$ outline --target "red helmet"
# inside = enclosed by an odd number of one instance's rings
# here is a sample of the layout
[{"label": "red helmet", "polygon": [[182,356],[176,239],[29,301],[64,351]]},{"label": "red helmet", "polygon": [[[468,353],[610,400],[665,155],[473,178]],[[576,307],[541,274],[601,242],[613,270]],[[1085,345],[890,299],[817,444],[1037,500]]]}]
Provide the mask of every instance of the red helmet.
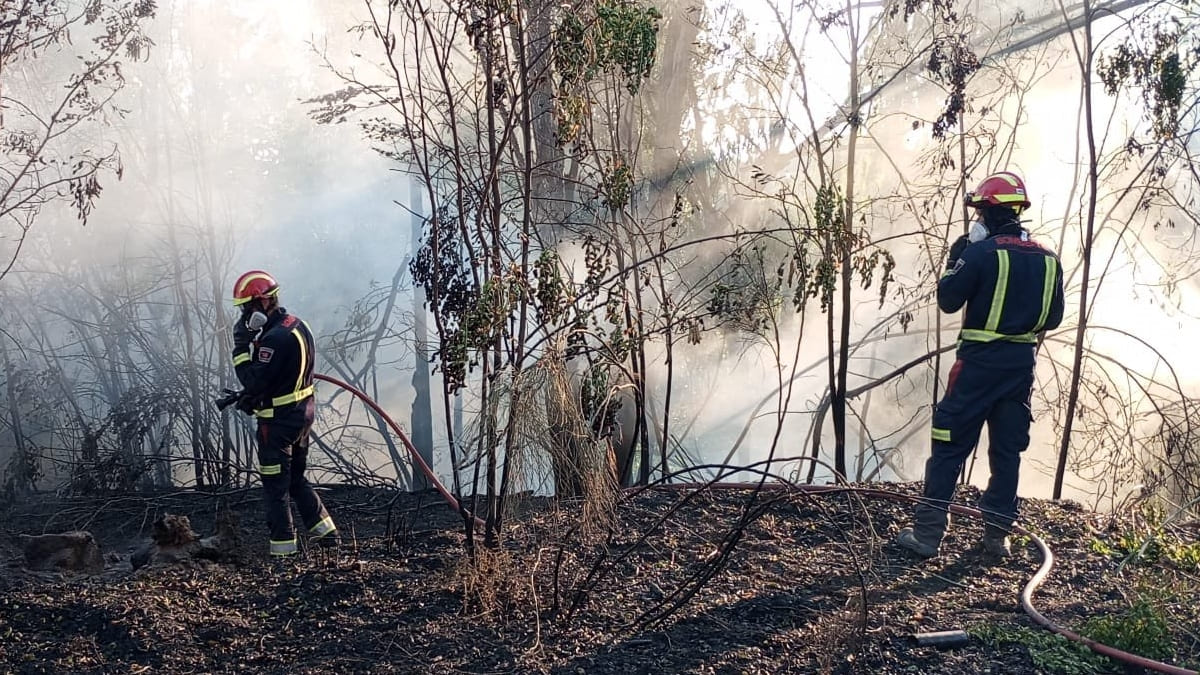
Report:
[{"label": "red helmet", "polygon": [[279,290],[279,286],[273,277],[266,272],[259,270],[252,270],[241,275],[234,284],[233,293],[233,306],[240,306],[256,298],[267,298],[275,296]]},{"label": "red helmet", "polygon": [[984,179],[975,190],[966,194],[965,201],[966,205],[977,208],[989,205],[995,205],[1012,207],[1019,211],[1032,205],[1026,194],[1025,185],[1020,177],[1013,172],[1003,171],[991,175]]}]

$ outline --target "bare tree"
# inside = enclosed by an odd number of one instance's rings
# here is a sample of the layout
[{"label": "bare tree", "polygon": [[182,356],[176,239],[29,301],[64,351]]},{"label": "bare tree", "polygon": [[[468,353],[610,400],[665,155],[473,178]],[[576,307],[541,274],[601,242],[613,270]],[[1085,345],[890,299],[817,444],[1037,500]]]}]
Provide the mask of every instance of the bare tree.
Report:
[{"label": "bare tree", "polygon": [[[1072,453],[1080,406],[1090,385],[1100,390],[1093,407],[1102,407],[1109,393],[1105,383],[1112,368],[1130,373],[1116,358],[1088,347],[1086,337],[1105,326],[1093,326],[1091,319],[1097,296],[1116,257],[1127,252],[1153,260],[1159,253],[1144,243],[1153,240],[1145,235],[1165,220],[1181,219],[1194,227],[1198,222],[1190,203],[1200,185],[1187,139],[1195,133],[1197,122],[1196,93],[1200,84],[1195,37],[1198,16],[1194,10],[1168,2],[1151,3],[1097,37],[1092,24],[1104,9],[1085,0],[1083,26],[1070,36],[1081,80],[1081,121],[1084,143],[1082,203],[1078,220],[1081,265],[1078,272],[1078,316],[1073,343],[1061,439],[1054,476],[1053,498],[1061,497],[1066,472]],[[1177,424],[1190,425],[1189,402],[1178,383],[1167,382],[1166,391],[1175,401],[1156,402],[1158,396],[1142,385],[1132,391],[1125,385],[1115,389],[1124,396],[1135,396],[1138,389],[1146,394],[1171,435],[1191,436],[1192,431]],[[1143,123],[1125,137],[1112,133],[1117,113],[1103,113],[1098,89],[1101,84],[1111,98],[1129,91],[1142,101]],[[1163,409],[1182,405],[1182,414],[1165,415]],[[1119,465],[1120,457],[1115,451],[1108,465]],[[1193,259],[1184,269],[1198,270]],[[1076,458],[1089,455],[1074,447]]]},{"label": "bare tree", "polygon": [[[0,6],[0,125],[5,130],[0,142],[0,229],[7,243],[0,259],[0,279],[12,269],[27,235],[44,209],[60,203],[70,206],[79,220],[85,223],[101,190],[104,175],[121,176],[120,157],[114,144],[96,143],[90,133],[107,119],[125,113],[115,103],[115,96],[125,85],[123,61],[148,58],[152,43],[142,30],[155,11],[153,0],[103,1],[80,4],[66,1],[5,0]],[[66,85],[49,87],[45,79],[50,74]],[[77,43],[89,46],[77,51]]]}]

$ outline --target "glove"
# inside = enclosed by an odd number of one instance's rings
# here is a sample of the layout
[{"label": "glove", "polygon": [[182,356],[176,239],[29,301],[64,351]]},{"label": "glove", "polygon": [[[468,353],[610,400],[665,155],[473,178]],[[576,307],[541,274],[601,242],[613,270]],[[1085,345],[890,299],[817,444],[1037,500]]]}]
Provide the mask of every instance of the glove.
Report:
[{"label": "glove", "polygon": [[243,394],[238,398],[237,405],[237,409],[247,415],[253,415],[256,405],[256,401],[252,398],[244,394]]},{"label": "glove", "polygon": [[234,323],[232,333],[234,348],[235,352],[248,351],[252,338],[251,332],[246,323],[239,318]]},{"label": "glove", "polygon": [[967,247],[971,242],[967,235],[962,235],[951,245],[948,256],[946,266],[947,270],[953,269],[956,265]]},{"label": "glove", "polygon": [[223,410],[229,406],[237,402],[241,396],[241,392],[239,391],[226,388],[223,392],[222,396],[214,400],[214,402],[218,410]]}]

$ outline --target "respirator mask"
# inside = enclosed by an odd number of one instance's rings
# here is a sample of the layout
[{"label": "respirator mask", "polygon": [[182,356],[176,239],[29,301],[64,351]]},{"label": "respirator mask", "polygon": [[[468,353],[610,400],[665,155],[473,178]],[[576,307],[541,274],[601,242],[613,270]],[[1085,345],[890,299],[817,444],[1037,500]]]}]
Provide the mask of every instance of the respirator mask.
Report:
[{"label": "respirator mask", "polygon": [[981,211],[970,224],[968,232],[968,238],[970,242],[975,243],[982,241],[988,237],[990,233],[984,222]]},{"label": "respirator mask", "polygon": [[250,332],[257,332],[267,323],[268,319],[267,315],[260,310],[248,305],[243,311],[241,319]]}]

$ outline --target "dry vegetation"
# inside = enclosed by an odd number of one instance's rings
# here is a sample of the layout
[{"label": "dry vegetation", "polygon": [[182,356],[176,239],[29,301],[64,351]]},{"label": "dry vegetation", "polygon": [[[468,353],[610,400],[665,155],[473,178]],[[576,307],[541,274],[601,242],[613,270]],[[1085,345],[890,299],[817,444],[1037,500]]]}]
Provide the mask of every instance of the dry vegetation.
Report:
[{"label": "dry vegetation", "polygon": [[[1019,540],[1015,559],[998,565],[973,548],[979,530],[972,522],[955,522],[942,557],[927,564],[916,563],[890,544],[890,536],[909,518],[905,504],[840,496],[761,495],[751,502],[749,492],[649,491],[619,504],[611,534],[581,536],[569,509],[533,499],[515,505],[512,534],[501,547],[465,560],[458,518],[433,497],[337,487],[326,494],[352,546],[337,560],[312,553],[293,570],[276,571],[253,549],[238,564],[195,562],[130,569],[129,558],[164,511],[189,515],[197,532],[210,532],[222,504],[239,516],[245,542],[262,541],[256,490],[214,497],[191,492],[111,499],[38,500],[13,507],[2,522],[27,532],[87,527],[101,543],[108,566],[102,575],[74,578],[24,571],[10,545],[0,581],[0,669],[11,672],[316,672],[563,673],[704,672],[980,673],[1117,671],[1037,629],[1018,607],[1017,593],[1039,563],[1035,548]],[[1066,503],[1026,502],[1027,522],[1053,546],[1059,563],[1034,602],[1052,619],[1076,630],[1114,628],[1178,663],[1200,666],[1200,631],[1192,600],[1200,588],[1195,547],[1182,544],[1182,530],[1155,529],[1146,521],[1110,520]],[[972,633],[968,646],[944,651],[914,645],[912,633],[955,628]],[[1122,553],[1148,541],[1155,540],[1136,560]],[[1159,619],[1170,632],[1154,634]]]}]

